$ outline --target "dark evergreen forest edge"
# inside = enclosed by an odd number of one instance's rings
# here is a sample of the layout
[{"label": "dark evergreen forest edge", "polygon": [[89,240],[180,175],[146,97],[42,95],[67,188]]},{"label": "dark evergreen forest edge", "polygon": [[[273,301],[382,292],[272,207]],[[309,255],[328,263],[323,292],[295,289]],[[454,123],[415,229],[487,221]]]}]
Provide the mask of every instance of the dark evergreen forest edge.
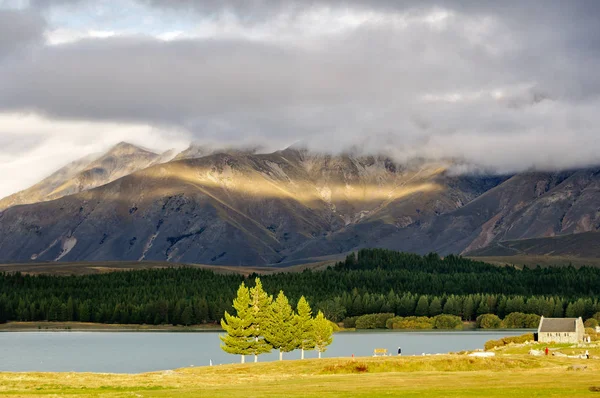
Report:
[{"label": "dark evergreen forest edge", "polygon": [[[360,315],[382,313],[405,317],[434,317],[441,314],[458,316],[464,321],[472,321],[483,314],[493,314],[503,318],[512,313],[520,313],[559,317],[565,316],[591,318],[600,311],[600,269],[591,267],[529,268],[500,267],[452,255],[442,258],[435,254],[422,256],[379,249],[363,249],[324,271],[305,270],[299,273],[284,272],[260,276],[266,292],[273,295],[283,289],[294,306],[302,295],[310,302],[315,312],[320,310],[332,321],[352,324]],[[169,268],[77,276],[26,275],[19,273],[0,273],[0,321],[72,321],[129,324],[162,324],[185,325],[220,322],[225,311],[232,311],[232,302],[240,283],[253,286],[256,275],[217,274],[209,270],[186,268]]]}]

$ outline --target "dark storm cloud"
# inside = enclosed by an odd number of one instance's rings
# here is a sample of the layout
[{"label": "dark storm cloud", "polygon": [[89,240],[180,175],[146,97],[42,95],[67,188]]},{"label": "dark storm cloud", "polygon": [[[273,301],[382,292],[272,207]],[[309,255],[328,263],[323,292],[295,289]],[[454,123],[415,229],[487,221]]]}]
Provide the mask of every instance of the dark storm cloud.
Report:
[{"label": "dark storm cloud", "polygon": [[[171,13],[196,11],[199,18],[217,20],[224,11],[237,16],[242,29],[263,29],[269,37],[215,36],[165,42],[152,37],[131,35],[100,40],[88,39],[64,45],[39,47],[29,59],[11,58],[0,64],[0,109],[6,111],[33,111],[54,118],[146,124],[185,129],[199,139],[262,144],[273,148],[302,139],[317,148],[339,150],[355,144],[372,151],[392,148],[400,156],[460,157],[506,171],[532,167],[565,167],[600,161],[598,139],[600,92],[600,45],[599,2],[593,1],[425,1],[291,1],[139,0],[155,9]],[[367,16],[349,28],[310,36],[314,21],[304,19],[307,12],[319,12],[319,6]],[[45,0],[32,3],[39,8],[68,3]],[[447,10],[449,14],[431,15],[434,10]]]},{"label": "dark storm cloud", "polygon": [[8,10],[0,9],[0,60],[9,54],[24,47],[41,40],[45,27],[45,21],[39,14],[33,11],[29,10],[22,11],[18,10]]}]

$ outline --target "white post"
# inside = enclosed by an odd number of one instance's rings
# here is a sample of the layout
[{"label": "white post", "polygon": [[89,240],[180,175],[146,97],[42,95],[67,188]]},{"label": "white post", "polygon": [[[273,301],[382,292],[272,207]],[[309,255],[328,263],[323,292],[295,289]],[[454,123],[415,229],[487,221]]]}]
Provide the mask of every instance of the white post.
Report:
[{"label": "white post", "polygon": [[241,355],[241,363],[244,364],[245,362],[245,355]]}]

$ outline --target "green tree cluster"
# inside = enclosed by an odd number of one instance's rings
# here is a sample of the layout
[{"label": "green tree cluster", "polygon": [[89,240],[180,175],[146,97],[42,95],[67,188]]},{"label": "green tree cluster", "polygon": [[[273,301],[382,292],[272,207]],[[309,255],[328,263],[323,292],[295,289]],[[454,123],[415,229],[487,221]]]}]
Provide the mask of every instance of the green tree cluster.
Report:
[{"label": "green tree cluster", "polygon": [[502,320],[496,315],[492,314],[482,314],[477,317],[476,322],[477,328],[486,329],[496,329],[500,328],[502,324]]},{"label": "green tree cluster", "polygon": [[[328,269],[320,271],[308,270],[298,273],[282,272],[261,276],[265,291],[284,291],[291,302],[297,303],[302,295],[311,303],[315,303],[314,312],[322,311],[325,317],[335,322],[374,313],[393,313],[401,317],[420,316],[432,317],[442,314],[458,316],[465,321],[473,321],[480,315],[491,313],[503,318],[514,312],[550,317],[582,317],[587,320],[600,311],[600,269],[591,267],[517,268],[495,266],[452,255],[441,258],[436,255],[421,256],[378,249],[364,249]],[[209,270],[190,268],[155,269],[93,275],[71,276],[27,275],[16,273],[0,273],[0,321],[77,321],[103,323],[189,325],[220,322],[226,311],[232,313],[231,303],[241,282],[249,286],[257,275],[217,274]]]},{"label": "green tree cluster", "polygon": [[355,322],[355,328],[360,329],[381,329],[386,327],[386,323],[388,319],[392,318],[396,315],[393,313],[381,313],[379,314],[369,314],[358,317]]},{"label": "green tree cluster", "polygon": [[434,317],[418,317],[414,316],[408,317],[401,317],[397,316],[387,320],[386,325],[387,329],[410,329],[414,330],[427,329],[462,329],[462,322],[459,316],[445,314],[441,314]]},{"label": "green tree cluster", "polygon": [[584,326],[587,328],[592,328],[594,329],[598,327],[599,326],[599,322],[595,319],[593,318],[589,318],[591,319],[587,319],[584,323]]},{"label": "green tree cluster", "polygon": [[507,315],[503,320],[501,326],[504,328],[514,329],[517,328],[538,328],[540,321],[540,316],[536,314],[527,314],[516,312]]},{"label": "green tree cluster", "polygon": [[333,341],[333,327],[331,322],[325,318],[321,310],[313,319],[311,307],[303,296],[299,300],[297,306],[297,314],[293,311],[285,294],[281,290],[275,300],[264,290],[260,279],[256,278],[254,287],[248,289],[243,282],[238,289],[237,296],[233,301],[233,307],[236,315],[231,315],[226,311],[220,324],[227,334],[220,336],[222,349],[227,353],[241,355],[241,362],[245,363],[245,355],[254,355],[254,361],[258,363],[258,356],[269,352],[274,349],[279,350],[279,359],[283,361],[283,353],[290,352],[297,349],[301,349],[301,359],[303,359],[307,350],[318,350],[320,359],[322,354]]}]

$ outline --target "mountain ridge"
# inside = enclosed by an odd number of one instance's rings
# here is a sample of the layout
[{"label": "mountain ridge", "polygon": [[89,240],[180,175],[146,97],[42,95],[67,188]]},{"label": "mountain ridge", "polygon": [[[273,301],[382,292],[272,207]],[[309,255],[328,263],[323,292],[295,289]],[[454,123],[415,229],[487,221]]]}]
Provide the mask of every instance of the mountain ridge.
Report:
[{"label": "mountain ridge", "polygon": [[159,155],[151,151],[126,142],[120,142],[112,147],[105,153],[85,156],[56,171],[39,183],[31,187],[0,200],[0,211],[13,206],[34,203],[56,199],[100,186],[157,163],[171,160],[173,158],[168,156],[169,151]]},{"label": "mountain ridge", "polygon": [[570,235],[596,231],[600,226],[600,169],[593,168],[558,172],[532,172],[501,176],[489,175],[453,175],[451,162],[430,162],[423,160],[401,164],[384,155],[362,156],[350,153],[335,155],[316,153],[297,147],[265,154],[246,151],[217,152],[204,156],[187,158],[171,153],[161,155],[122,143],[89,164],[103,164],[102,178],[70,194],[27,205],[9,207],[0,212],[0,262],[55,261],[165,261],[227,265],[259,265],[300,262],[306,259],[337,255],[364,247],[380,247],[424,254],[428,252],[471,254],[505,241]]}]

